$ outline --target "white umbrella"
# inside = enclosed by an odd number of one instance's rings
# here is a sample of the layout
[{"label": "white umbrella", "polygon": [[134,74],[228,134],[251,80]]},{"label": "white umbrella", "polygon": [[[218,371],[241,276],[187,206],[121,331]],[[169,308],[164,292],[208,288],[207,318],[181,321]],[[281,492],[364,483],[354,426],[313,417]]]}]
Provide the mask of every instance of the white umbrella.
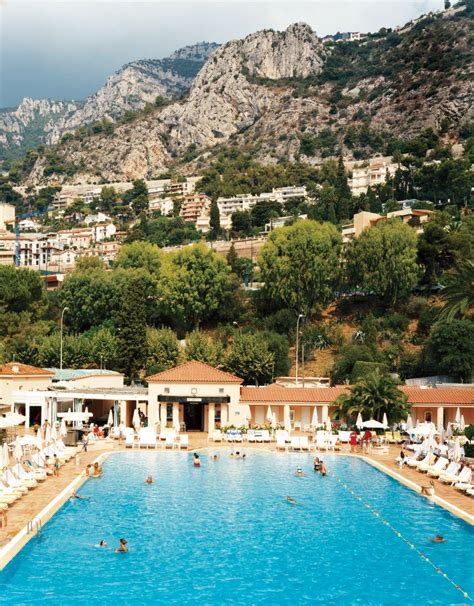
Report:
[{"label": "white umbrella", "polygon": [[56,426],[56,423],[53,423],[51,427],[51,440],[55,441],[59,438],[58,437]]},{"label": "white umbrella", "polygon": [[325,421],[326,429],[328,432],[332,432],[332,426],[330,417],[328,416]]},{"label": "white umbrella", "polygon": [[408,434],[413,428],[413,421],[411,415],[408,415],[406,425],[406,430]]},{"label": "white umbrella", "polygon": [[289,408],[288,410],[286,406],[284,409],[284,423],[285,429],[287,432],[291,432],[292,429],[291,424],[291,419],[289,411]]},{"label": "white umbrella", "polygon": [[8,467],[9,465],[10,456],[9,455],[9,451],[8,447],[7,442],[4,442],[3,447],[3,467]]},{"label": "white umbrella", "polygon": [[269,423],[272,423],[272,420],[273,418],[271,406],[269,405],[267,409],[267,413],[266,418]]},{"label": "white umbrella", "polygon": [[59,432],[59,433],[61,437],[65,437],[67,434],[67,428],[65,419],[63,418],[61,421]]},{"label": "white umbrella", "polygon": [[465,429],[465,422],[464,417],[465,416],[461,415],[459,425],[459,429],[462,431],[466,430]]},{"label": "white umbrella", "polygon": [[0,471],[2,470],[4,466],[3,463],[3,449],[4,448],[0,447]]},{"label": "white umbrella", "polygon": [[25,422],[26,417],[17,413],[10,413],[0,418],[0,428],[9,428],[20,424]]},{"label": "white umbrella", "polygon": [[272,429],[276,429],[277,426],[276,415],[274,412],[272,415]]},{"label": "white umbrella", "polygon": [[453,433],[451,423],[448,423],[448,425],[445,436],[448,440],[449,439],[453,436]]},{"label": "white umbrella", "polygon": [[456,462],[458,462],[461,458],[461,449],[460,444],[457,440],[453,445],[452,454],[452,459]]},{"label": "white umbrella", "polygon": [[437,435],[438,433],[433,423],[422,423],[417,426],[414,430],[415,434],[422,437],[426,437],[433,433],[433,435]]},{"label": "white umbrella", "polygon": [[48,424],[45,430],[44,440],[46,444],[49,444],[51,440],[51,428],[49,424]]},{"label": "white umbrella", "polygon": [[359,430],[360,429],[363,427],[363,421],[361,413],[359,411],[356,422],[356,426]]},{"label": "white umbrella", "polygon": [[382,424],[383,422],[384,427],[388,428],[388,422],[387,415],[384,411],[383,419]]},{"label": "white umbrella", "polygon": [[385,425],[380,422],[373,419],[368,420],[362,423],[362,427],[372,429],[381,429],[385,428]]},{"label": "white umbrella", "polygon": [[139,415],[138,408],[135,408],[133,415],[132,421],[132,425],[138,430],[139,429],[141,424]]},{"label": "white umbrella", "polygon": [[110,409],[108,417],[107,424],[110,427],[112,427],[114,423],[113,420],[113,413],[112,409]]},{"label": "white umbrella", "polygon": [[14,458],[18,461],[20,461],[23,455],[23,452],[19,436],[17,436],[17,437],[14,444]]},{"label": "white umbrella", "polygon": [[312,420],[312,424],[313,428],[315,428],[319,425],[318,414],[317,406],[314,406]]},{"label": "white umbrella", "polygon": [[458,425],[460,423],[461,417],[460,408],[458,407],[456,411],[455,417],[455,421]]},{"label": "white umbrella", "polygon": [[38,450],[42,450],[43,446],[43,442],[42,431],[40,427],[37,432],[36,439],[36,446]]}]

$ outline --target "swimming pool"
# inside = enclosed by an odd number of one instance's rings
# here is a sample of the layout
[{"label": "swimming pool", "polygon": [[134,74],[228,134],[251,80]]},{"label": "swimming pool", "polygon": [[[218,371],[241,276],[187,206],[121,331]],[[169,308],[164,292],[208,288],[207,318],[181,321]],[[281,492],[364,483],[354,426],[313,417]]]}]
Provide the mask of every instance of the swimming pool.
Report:
[{"label": "swimming pool", "polygon": [[[324,456],[330,475],[322,477],[312,472],[312,459],[307,455],[265,454],[248,449],[246,460],[235,460],[223,449],[217,463],[202,454],[203,468],[193,469],[189,453],[126,452],[113,454],[105,463],[103,478],[87,482],[78,493],[91,499],[66,504],[0,575],[0,603],[4,605],[77,605],[98,601],[102,606],[131,604],[204,605],[356,604],[365,605],[442,605],[472,603],[442,576],[444,572],[472,596],[474,592],[473,566],[469,543],[473,536],[472,527],[362,461],[351,457]],[[442,570],[440,574],[402,539],[407,538]],[[128,538],[129,554],[117,554],[113,552],[121,536]],[[448,542],[434,545],[427,539],[437,533],[443,534]],[[344,487],[344,483],[381,515],[377,516]],[[299,463],[307,476],[301,479],[292,475]],[[147,486],[143,479],[151,472],[157,482]],[[104,549],[94,546],[104,537],[111,547]],[[285,496],[292,495],[301,505],[285,503]],[[399,538],[383,520],[389,521],[403,536]]]}]

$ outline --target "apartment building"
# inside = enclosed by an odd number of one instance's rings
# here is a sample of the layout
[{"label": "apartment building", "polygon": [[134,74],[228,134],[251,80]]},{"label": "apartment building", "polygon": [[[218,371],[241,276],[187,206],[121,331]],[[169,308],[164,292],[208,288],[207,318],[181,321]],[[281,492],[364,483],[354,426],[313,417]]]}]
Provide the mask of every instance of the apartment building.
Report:
[{"label": "apartment building", "polygon": [[[21,234],[18,240],[20,256],[20,267],[29,267],[35,269],[45,269],[49,263],[52,253],[56,250],[55,243],[49,240],[46,235],[37,233]],[[15,264],[17,240],[14,233],[5,232],[0,234],[0,249],[2,252],[2,264]]]},{"label": "apartment building", "polygon": [[7,224],[14,226],[15,222],[15,206],[5,203],[0,203],[0,231],[5,231],[7,228]]},{"label": "apartment building", "polygon": [[211,200],[209,197],[203,194],[193,194],[184,198],[181,206],[180,215],[185,221],[194,223],[199,230],[206,231],[209,229],[209,219]]},{"label": "apartment building", "polygon": [[422,232],[424,224],[429,218],[432,212],[431,210],[406,208],[396,211],[390,212],[385,215],[380,215],[376,213],[372,213],[367,211],[362,211],[354,215],[351,223],[342,226],[342,234],[343,244],[347,244],[351,240],[360,236],[364,229],[372,227],[381,221],[397,218],[403,222],[410,225],[416,230],[418,234]]},{"label": "apartment building", "polygon": [[174,200],[170,197],[163,198],[158,198],[150,199],[149,204],[149,211],[154,212],[160,212],[163,216],[172,214],[174,209]]},{"label": "apartment building", "polygon": [[368,166],[360,167],[354,167],[352,171],[352,178],[348,180],[349,186],[353,195],[366,194],[369,186],[381,185],[385,183],[387,174],[391,177],[394,175],[397,169],[397,164],[381,159],[374,159],[369,162]]}]

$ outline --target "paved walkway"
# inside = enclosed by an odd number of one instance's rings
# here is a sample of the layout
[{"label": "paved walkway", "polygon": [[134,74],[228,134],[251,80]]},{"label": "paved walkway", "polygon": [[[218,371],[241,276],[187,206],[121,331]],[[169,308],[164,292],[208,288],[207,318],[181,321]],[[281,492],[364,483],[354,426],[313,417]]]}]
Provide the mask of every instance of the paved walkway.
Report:
[{"label": "paved walkway", "polygon": [[[0,529],[0,547],[4,546],[12,537],[41,511],[51,500],[63,490],[79,475],[84,471],[85,466],[101,454],[107,452],[125,450],[123,443],[103,441],[89,447],[89,452],[80,454],[80,466],[76,465],[74,458],[61,468],[59,477],[49,477],[10,506],[8,510],[8,526],[4,529]],[[384,466],[393,473],[412,481],[419,486],[427,483],[430,479],[426,475],[406,467],[401,471],[394,460],[401,448],[391,445],[387,456],[371,452],[366,457]],[[217,449],[232,447],[244,451],[250,449],[255,449],[265,451],[275,451],[275,443],[253,444],[244,443],[240,444],[216,443],[209,443],[205,433],[189,433],[190,450],[206,448]],[[474,515],[474,499],[466,496],[450,486],[435,480],[435,494],[469,515]],[[342,454],[349,454],[349,446],[343,446]],[[165,450],[158,448],[157,452],[165,454]]]}]

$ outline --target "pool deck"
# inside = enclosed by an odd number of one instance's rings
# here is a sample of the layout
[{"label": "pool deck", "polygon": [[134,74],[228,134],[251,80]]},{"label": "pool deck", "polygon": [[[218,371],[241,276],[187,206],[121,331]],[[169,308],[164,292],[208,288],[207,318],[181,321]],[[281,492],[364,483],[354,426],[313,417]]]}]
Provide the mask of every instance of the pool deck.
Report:
[{"label": "pool deck", "polygon": [[[8,509],[8,523],[6,528],[0,529],[0,550],[23,534],[23,545],[29,538],[24,532],[29,522],[40,516],[45,522],[67,499],[69,494],[85,480],[84,467],[101,456],[106,456],[110,453],[124,451],[124,446],[116,441],[103,441],[90,446],[87,453],[80,452],[80,465],[76,465],[74,458],[61,467],[59,477],[49,477],[14,503]],[[427,484],[430,478],[425,475],[410,468],[400,469],[394,461],[400,450],[399,446],[390,446],[388,456],[376,453],[350,455],[349,447],[344,445],[342,450],[336,454],[360,457],[411,488],[420,492],[420,485]],[[463,494],[450,486],[435,480],[435,494],[434,501],[471,524],[474,524],[474,499]],[[252,449],[269,452],[276,450],[274,443],[256,444],[248,444],[208,443],[206,434],[197,434],[189,433],[190,451],[206,448],[218,449],[231,447],[245,451]],[[46,508],[54,502],[54,507],[45,515]],[[164,449],[158,448],[155,452],[166,453]],[[6,564],[0,561],[0,570]],[[324,459],[325,452],[319,454]]]}]

